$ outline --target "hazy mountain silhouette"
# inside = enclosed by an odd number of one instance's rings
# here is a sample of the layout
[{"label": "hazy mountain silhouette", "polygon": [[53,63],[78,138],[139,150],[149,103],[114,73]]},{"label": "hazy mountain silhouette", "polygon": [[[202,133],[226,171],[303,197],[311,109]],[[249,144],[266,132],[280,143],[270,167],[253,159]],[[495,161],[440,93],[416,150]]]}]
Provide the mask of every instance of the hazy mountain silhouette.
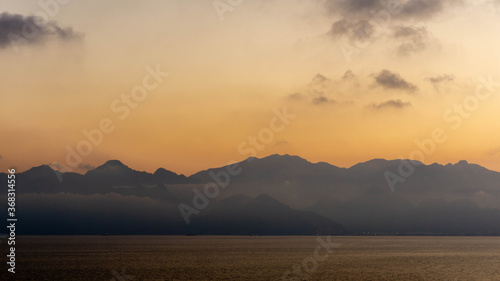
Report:
[{"label": "hazy mountain silhouette", "polygon": [[17,217],[21,222],[15,233],[33,235],[93,235],[107,233],[118,235],[174,234],[179,235],[190,233],[214,235],[314,235],[318,234],[331,235],[344,233],[343,227],[329,219],[310,211],[301,211],[292,209],[276,200],[264,195],[254,198],[244,196],[244,201],[231,197],[217,202],[187,225],[180,215],[176,205],[148,198],[139,198],[135,196],[125,196],[112,193],[105,195],[88,195],[60,194],[23,194],[19,200],[24,207],[17,210]]},{"label": "hazy mountain silhouette", "polygon": [[329,219],[310,211],[304,211],[294,210],[273,198],[264,194],[255,198],[251,198],[243,195],[237,195],[218,201],[208,210],[201,216],[195,218],[190,229],[195,233],[202,233],[216,235],[243,235],[247,234],[268,235],[303,235],[320,234],[325,235],[340,234],[344,233],[343,227]]},{"label": "hazy mountain silhouette", "polygon": [[[238,174],[226,178],[228,167],[219,167],[198,172],[188,177],[160,168],[153,173],[136,171],[116,160],[109,161],[85,174],[69,173],[59,174],[48,166],[35,167],[17,175],[16,181],[19,204],[26,200],[49,195],[52,204],[36,201],[25,215],[44,214],[45,219],[55,216],[55,206],[59,206],[58,213],[70,208],[66,201],[80,199],[85,201],[78,213],[75,209],[70,218],[85,213],[97,215],[98,206],[109,197],[114,198],[107,207],[118,204],[131,212],[138,206],[126,202],[137,200],[143,204],[139,211],[169,226],[168,230],[159,226],[163,233],[180,233],[186,231],[205,233],[278,234],[333,233],[339,229],[334,222],[341,224],[350,233],[374,232],[414,234],[500,234],[500,173],[463,161],[453,164],[442,165],[438,164],[425,165],[417,161],[376,159],[357,164],[349,168],[340,168],[327,163],[312,163],[297,156],[281,155],[273,155],[263,158],[251,158],[236,164]],[[177,206],[181,203],[193,206],[194,187],[202,192],[207,183],[225,182],[230,179],[226,188],[220,188],[220,194],[210,201],[209,207],[192,216],[192,224],[186,228]],[[389,187],[384,174],[390,172],[397,175],[402,163],[411,163],[414,170],[404,181],[396,183],[394,191]],[[165,208],[164,218],[153,215],[146,209],[148,204]],[[6,183],[7,175],[0,172],[0,180]],[[115,221],[126,214],[117,212]],[[266,226],[258,231],[258,222]],[[140,219],[142,215],[134,216],[128,217]],[[95,198],[99,198],[99,203],[93,203]]]}]

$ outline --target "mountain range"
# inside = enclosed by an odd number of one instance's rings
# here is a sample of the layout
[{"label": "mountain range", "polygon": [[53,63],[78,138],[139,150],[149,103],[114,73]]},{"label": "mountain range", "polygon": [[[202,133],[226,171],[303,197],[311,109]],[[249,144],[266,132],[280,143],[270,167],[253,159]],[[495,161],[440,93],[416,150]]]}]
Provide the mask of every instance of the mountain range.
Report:
[{"label": "mountain range", "polygon": [[[112,160],[84,174],[58,172],[46,165],[32,168],[16,175],[18,234],[166,234],[281,235],[351,234],[452,235],[500,235],[500,173],[463,161],[454,164],[442,165],[438,164],[426,165],[417,161],[376,159],[357,164],[349,168],[341,168],[324,162],[312,163],[298,156],[272,155],[264,158],[252,157],[234,165],[209,169],[186,177],[161,168],[152,173],[137,171],[116,160]],[[392,186],[387,182],[387,174],[400,175],[402,163],[411,163],[412,173]],[[0,172],[0,182],[7,183],[7,175]],[[2,202],[6,202],[6,188],[2,188]]]}]

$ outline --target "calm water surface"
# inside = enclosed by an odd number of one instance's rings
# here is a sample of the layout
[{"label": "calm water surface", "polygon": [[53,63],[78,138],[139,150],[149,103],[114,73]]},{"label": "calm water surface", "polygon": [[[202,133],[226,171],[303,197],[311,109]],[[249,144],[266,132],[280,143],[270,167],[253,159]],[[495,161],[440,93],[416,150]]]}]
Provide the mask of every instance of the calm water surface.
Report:
[{"label": "calm water surface", "polygon": [[[8,280],[136,280],[451,280],[500,280],[500,237],[359,237],[331,236],[329,245],[338,244],[338,247],[327,247],[329,252],[324,249],[316,237],[202,236],[22,236],[17,238],[15,279],[9,278],[6,264],[2,263],[2,276],[7,276]],[[5,258],[7,246],[2,240],[2,250]],[[329,237],[321,237],[326,244]]]}]

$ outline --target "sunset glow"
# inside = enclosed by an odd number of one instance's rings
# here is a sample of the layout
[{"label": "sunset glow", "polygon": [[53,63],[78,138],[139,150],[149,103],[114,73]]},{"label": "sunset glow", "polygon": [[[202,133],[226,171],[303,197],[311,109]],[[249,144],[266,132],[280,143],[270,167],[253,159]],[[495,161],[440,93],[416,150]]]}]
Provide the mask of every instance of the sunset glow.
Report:
[{"label": "sunset glow", "polygon": [[[8,1],[0,20],[12,20],[12,15],[46,15],[53,23],[39,23],[38,40],[0,43],[1,83],[0,129],[2,133],[0,169],[14,167],[23,171],[42,164],[63,165],[80,174],[111,159],[118,159],[134,169],[152,172],[160,167],[188,175],[203,169],[221,166],[253,156],[262,157],[275,153],[297,155],[314,162],[324,161],[337,166],[346,167],[375,158],[395,159],[415,156],[414,150],[420,151],[425,163],[455,163],[462,159],[500,172],[500,125],[498,121],[500,101],[500,42],[493,31],[500,28],[498,1],[446,1],[418,12],[375,5],[368,25],[360,27],[370,15],[368,10],[352,10],[341,1],[244,1],[227,11],[209,1],[73,1],[44,9],[37,1]],[[285,111],[295,116],[278,131],[269,126],[277,111]],[[249,152],[249,137],[260,141],[255,154]],[[430,142],[436,129],[441,132],[437,141]],[[81,160],[67,155],[77,151]],[[90,150],[82,145],[82,141],[91,144]]]}]

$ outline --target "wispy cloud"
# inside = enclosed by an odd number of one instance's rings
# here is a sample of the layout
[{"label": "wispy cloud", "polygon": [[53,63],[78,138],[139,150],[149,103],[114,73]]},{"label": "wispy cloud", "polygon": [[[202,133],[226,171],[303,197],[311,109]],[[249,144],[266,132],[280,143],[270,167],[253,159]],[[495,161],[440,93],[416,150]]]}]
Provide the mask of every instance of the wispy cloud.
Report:
[{"label": "wispy cloud", "polygon": [[442,74],[444,75],[435,76],[426,78],[430,83],[435,84],[436,84],[444,82],[450,82],[454,81],[455,77],[454,75],[448,74]]},{"label": "wispy cloud", "polygon": [[500,146],[498,147],[497,147],[493,149],[486,151],[486,153],[485,154],[489,156],[495,156],[499,154],[500,154]]},{"label": "wispy cloud", "polygon": [[86,171],[95,169],[95,166],[88,164],[86,164],[80,163],[78,166],[79,169],[83,171]]},{"label": "wispy cloud", "polygon": [[287,96],[287,100],[299,102],[297,101],[305,102],[312,105],[319,106],[336,104],[337,105],[345,105],[352,104],[352,101],[344,99],[347,97],[342,92],[350,89],[359,87],[359,83],[355,74],[351,70],[347,70],[344,75],[337,79],[332,79],[320,73],[316,74],[309,83],[305,85],[302,89]]},{"label": "wispy cloud", "polygon": [[417,53],[422,51],[426,49],[430,43],[431,39],[426,27],[397,26],[396,26],[392,35],[393,38],[401,41],[401,44],[397,48],[397,53],[402,56],[408,56],[413,53]]},{"label": "wispy cloud", "polygon": [[410,102],[404,102],[399,99],[396,100],[389,100],[385,102],[379,103],[378,104],[374,103],[370,104],[369,107],[373,109],[378,109],[376,110],[391,108],[400,109],[412,106]]}]

